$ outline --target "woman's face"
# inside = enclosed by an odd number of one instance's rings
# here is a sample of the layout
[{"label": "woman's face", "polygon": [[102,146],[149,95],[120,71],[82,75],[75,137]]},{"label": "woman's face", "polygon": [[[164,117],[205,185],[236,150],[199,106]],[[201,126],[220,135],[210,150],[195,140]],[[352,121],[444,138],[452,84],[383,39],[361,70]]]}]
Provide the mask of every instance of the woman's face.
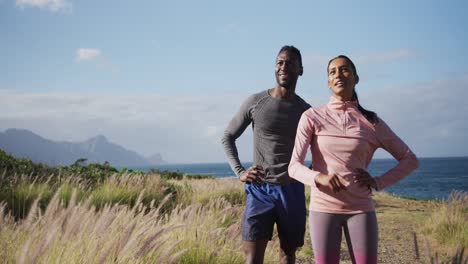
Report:
[{"label": "woman's face", "polygon": [[344,58],[338,58],[333,60],[330,64],[328,68],[328,84],[334,96],[339,99],[344,101],[348,101],[352,100],[352,96],[354,87],[357,83],[357,77],[353,71],[352,67],[348,60]]}]

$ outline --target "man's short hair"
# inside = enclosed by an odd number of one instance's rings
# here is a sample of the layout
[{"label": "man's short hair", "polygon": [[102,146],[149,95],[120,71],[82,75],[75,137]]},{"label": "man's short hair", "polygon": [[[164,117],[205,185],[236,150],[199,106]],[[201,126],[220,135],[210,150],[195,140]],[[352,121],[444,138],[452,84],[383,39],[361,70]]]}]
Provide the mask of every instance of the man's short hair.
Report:
[{"label": "man's short hair", "polygon": [[282,47],[278,53],[279,54],[285,51],[287,51],[293,53],[299,60],[300,65],[302,68],[302,57],[300,51],[295,47],[291,45],[286,45]]}]

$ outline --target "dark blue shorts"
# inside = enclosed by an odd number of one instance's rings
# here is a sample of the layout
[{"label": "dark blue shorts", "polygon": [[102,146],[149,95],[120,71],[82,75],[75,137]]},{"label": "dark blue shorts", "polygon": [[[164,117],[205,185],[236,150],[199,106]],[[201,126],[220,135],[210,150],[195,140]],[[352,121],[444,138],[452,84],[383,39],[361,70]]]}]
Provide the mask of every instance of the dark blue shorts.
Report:
[{"label": "dark blue shorts", "polygon": [[304,239],[306,219],[306,209],[305,205],[304,184],[295,182],[287,185],[277,185],[265,184],[261,185],[245,184],[245,189],[247,196],[246,207],[244,213],[242,225],[242,239],[246,241],[267,240],[271,240],[272,238],[274,223],[276,223],[279,238],[282,242],[286,242],[289,247],[301,247],[304,243]]}]

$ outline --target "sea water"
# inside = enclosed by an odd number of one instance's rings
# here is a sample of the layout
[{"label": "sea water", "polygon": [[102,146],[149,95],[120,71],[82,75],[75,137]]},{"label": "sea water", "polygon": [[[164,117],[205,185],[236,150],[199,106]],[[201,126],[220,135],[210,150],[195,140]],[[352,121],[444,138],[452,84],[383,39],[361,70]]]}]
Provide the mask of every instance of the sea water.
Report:
[{"label": "sea water", "polygon": [[[447,199],[451,192],[454,190],[468,192],[468,157],[449,157],[447,158],[419,158],[420,164],[419,168],[398,183],[385,189],[384,191],[395,195],[415,198],[420,199]],[[135,168],[143,171],[147,171],[151,168],[162,170],[178,171],[182,173],[191,174],[211,175],[218,178],[231,177],[235,177],[228,163],[204,163],[202,164],[169,164]],[[378,176],[383,174],[396,165],[397,161],[393,159],[374,159],[369,166],[369,171],[372,176]],[[246,168],[252,165],[252,163],[242,163]],[[305,163],[310,164],[310,162]]]}]

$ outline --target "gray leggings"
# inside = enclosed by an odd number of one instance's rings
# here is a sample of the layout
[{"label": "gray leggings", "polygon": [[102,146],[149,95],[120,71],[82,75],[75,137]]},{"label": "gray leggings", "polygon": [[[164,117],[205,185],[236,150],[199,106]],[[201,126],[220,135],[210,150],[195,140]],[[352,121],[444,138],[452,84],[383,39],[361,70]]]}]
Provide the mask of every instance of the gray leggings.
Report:
[{"label": "gray leggings", "polygon": [[345,235],[352,262],[362,264],[360,263],[372,264],[377,263],[378,233],[377,222],[375,212],[371,212],[355,214],[333,214],[310,211],[309,217],[310,231],[311,239],[316,263],[321,264],[325,263],[330,264],[339,263],[342,232],[343,229]]}]

